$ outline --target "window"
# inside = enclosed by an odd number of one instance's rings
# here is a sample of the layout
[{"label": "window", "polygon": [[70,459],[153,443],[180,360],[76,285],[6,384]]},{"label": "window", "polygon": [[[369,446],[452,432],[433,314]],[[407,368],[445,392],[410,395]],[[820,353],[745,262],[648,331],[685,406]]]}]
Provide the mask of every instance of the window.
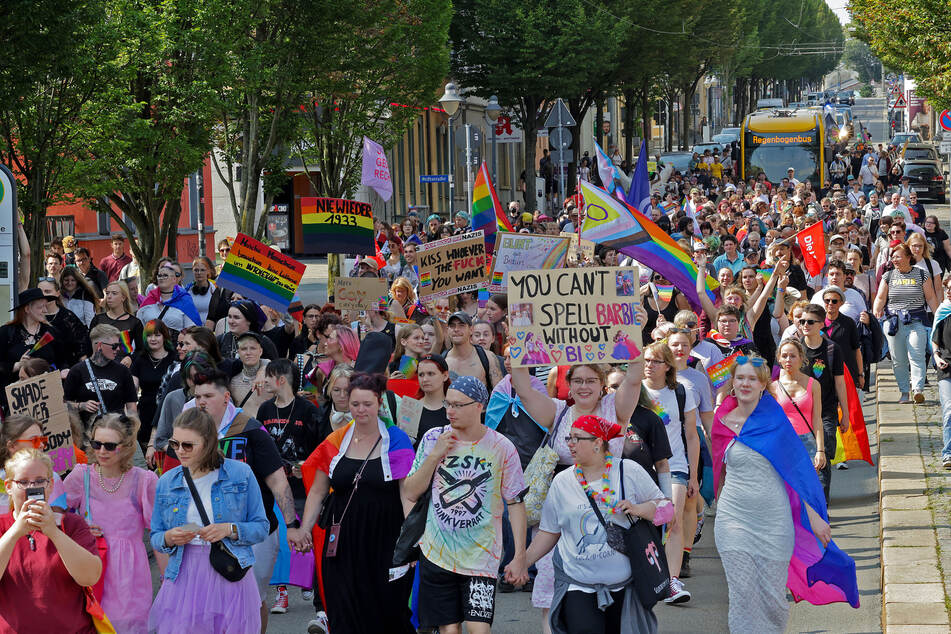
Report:
[{"label": "window", "polygon": [[45,242],[51,241],[54,237],[59,238],[69,235],[75,235],[75,220],[74,216],[46,216],[46,231]]}]

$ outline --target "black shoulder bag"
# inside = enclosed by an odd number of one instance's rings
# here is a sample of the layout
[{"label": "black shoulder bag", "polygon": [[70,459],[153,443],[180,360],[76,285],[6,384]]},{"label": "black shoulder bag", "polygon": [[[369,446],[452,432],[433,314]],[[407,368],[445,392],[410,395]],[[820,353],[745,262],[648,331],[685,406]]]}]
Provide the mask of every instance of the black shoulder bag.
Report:
[{"label": "black shoulder bag", "polygon": [[[222,541],[211,543],[210,562],[214,570],[231,583],[240,581],[246,574],[250,567],[242,568],[236,556],[225,547]],[[204,525],[208,527],[210,523],[199,494],[196,489],[189,470],[183,466],[182,470],[183,475]]]},{"label": "black shoulder bag", "polygon": [[[429,485],[416,501],[413,507],[407,515],[402,524],[399,536],[395,544],[392,562],[392,567],[399,567],[419,560],[421,552],[418,545],[424,533],[432,495],[432,485],[438,468],[438,464]],[[444,426],[441,433],[446,430]]]},{"label": "black shoulder bag", "polygon": [[[623,527],[613,523],[607,523],[593,498],[585,494],[599,521],[605,529],[608,545],[615,550],[627,556],[630,562],[633,586],[639,600],[644,607],[649,609],[668,595],[670,580],[669,571],[664,547],[658,531],[650,522],[625,514],[632,526]],[[624,469],[622,460],[620,464],[621,500],[626,499],[624,488]]]}]

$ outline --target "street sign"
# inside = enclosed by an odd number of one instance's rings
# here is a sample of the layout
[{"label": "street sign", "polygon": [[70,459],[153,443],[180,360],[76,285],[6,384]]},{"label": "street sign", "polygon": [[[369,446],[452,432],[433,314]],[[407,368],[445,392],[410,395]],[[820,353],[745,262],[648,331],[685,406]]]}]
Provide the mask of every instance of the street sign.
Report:
[{"label": "street sign", "polygon": [[903,94],[899,94],[897,98],[894,103],[892,103],[889,107],[893,109],[903,109],[907,107],[907,103]]},{"label": "street sign", "polygon": [[441,183],[448,182],[449,178],[448,174],[438,174],[436,175],[420,175],[420,183]]},{"label": "street sign", "polygon": [[939,122],[942,128],[947,131],[951,131],[951,111],[945,109],[941,114],[939,118]]},{"label": "street sign", "polygon": [[566,164],[573,162],[574,160],[573,150],[569,149],[563,150],[551,150],[550,155],[551,160],[555,165],[562,163]]},{"label": "street sign", "polygon": [[556,127],[551,132],[549,136],[549,142],[552,148],[556,150],[562,150],[570,148],[573,142],[573,136],[569,128],[563,127]]},{"label": "street sign", "polygon": [[[481,146],[482,138],[482,129],[474,125],[469,125],[470,147],[472,148]],[[461,149],[466,148],[466,141],[465,126],[464,126],[453,131],[456,146]]]},{"label": "street sign", "polygon": [[545,122],[544,127],[548,128],[561,127],[559,126],[573,127],[577,125],[576,122],[562,99],[558,98],[555,104]]},{"label": "street sign", "polygon": [[951,140],[947,141],[941,141],[939,148],[939,152],[942,154],[951,154]]}]

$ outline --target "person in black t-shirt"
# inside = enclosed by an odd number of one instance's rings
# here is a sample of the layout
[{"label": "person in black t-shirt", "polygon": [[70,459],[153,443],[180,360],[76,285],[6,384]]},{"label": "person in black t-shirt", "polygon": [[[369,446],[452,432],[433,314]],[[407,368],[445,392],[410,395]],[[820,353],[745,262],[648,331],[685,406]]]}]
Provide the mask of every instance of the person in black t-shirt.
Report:
[{"label": "person in black t-shirt", "polygon": [[418,445],[426,432],[436,427],[449,425],[444,404],[447,388],[450,383],[448,364],[441,355],[430,354],[421,356],[417,365],[416,374],[422,395],[422,410],[414,441],[414,449],[418,449]]},{"label": "person in black t-shirt", "polygon": [[861,348],[861,343],[856,324],[851,318],[841,313],[840,309],[844,301],[844,295],[838,287],[832,286],[826,288],[822,296],[826,311],[826,318],[823,333],[831,340],[837,344],[843,353],[843,359],[857,388],[863,387],[864,369]]},{"label": "person in black t-shirt", "polygon": [[[81,362],[71,367],[63,384],[65,400],[78,408],[86,426],[98,413],[137,413],[137,392],[132,375],[129,369],[114,360],[120,346],[118,329],[105,323],[92,329],[90,336],[93,352],[88,362]],[[95,386],[91,374],[95,376]]]},{"label": "person in black t-shirt", "polygon": [[[836,425],[840,427],[844,433],[849,427],[849,414],[844,376],[843,354],[839,346],[822,334],[826,313],[821,306],[810,304],[804,309],[797,326],[802,337],[806,352],[806,362],[804,372],[815,377],[821,388],[821,408],[827,464],[818,474],[825,493],[827,504],[830,498],[831,463],[836,451]],[[839,407],[843,412],[839,422]]]}]

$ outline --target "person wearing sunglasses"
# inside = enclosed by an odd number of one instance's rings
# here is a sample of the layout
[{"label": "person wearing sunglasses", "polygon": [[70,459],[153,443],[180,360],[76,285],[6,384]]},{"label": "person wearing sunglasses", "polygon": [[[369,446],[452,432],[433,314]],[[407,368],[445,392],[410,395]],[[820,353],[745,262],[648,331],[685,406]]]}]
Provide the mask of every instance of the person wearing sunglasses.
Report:
[{"label": "person wearing sunglasses", "polygon": [[137,412],[138,393],[130,370],[115,360],[121,346],[118,328],[102,323],[91,331],[89,337],[92,344],[93,353],[90,358],[71,367],[63,384],[64,396],[67,402],[77,407],[84,422],[88,425],[96,414],[104,414],[108,412],[132,414]]},{"label": "person wearing sunglasses", "polygon": [[[90,433],[89,464],[78,464],[65,479],[68,507],[85,519],[94,536],[104,539],[107,546],[106,565],[103,574],[101,603],[117,632],[143,632],[147,630],[148,616],[152,600],[151,574],[148,554],[142,539],[143,531],[150,526],[158,477],[154,472],[133,466],[139,420],[134,416],[108,414],[95,419]],[[156,550],[155,555],[160,573],[164,571],[169,556]]]},{"label": "person wearing sunglasses", "polygon": [[86,610],[85,587],[95,586],[102,573],[103,565],[98,553],[96,540],[81,517],[71,512],[58,517],[48,500],[53,494],[53,466],[49,457],[40,449],[31,447],[19,450],[5,462],[4,488],[8,492],[11,503],[0,516],[0,560],[3,564],[0,579],[0,612],[3,629],[9,632],[95,632],[92,619]]},{"label": "person wearing sunglasses", "polygon": [[[43,434],[42,427],[39,421],[29,415],[17,414],[6,418],[0,426],[0,484],[6,478],[3,469],[4,463],[18,451],[24,449],[33,448],[45,451],[49,438]],[[54,473],[52,495],[50,499],[55,511],[62,512],[67,508],[66,491],[58,474]],[[9,499],[7,490],[0,490],[0,512],[9,508]]]},{"label": "person wearing sunglasses", "polygon": [[[102,312],[97,313],[91,321],[90,329],[100,324],[107,324],[115,327],[121,332],[126,332],[130,342],[134,344],[135,349],[142,350],[143,332],[143,324],[135,315],[138,307],[129,294],[128,284],[120,281],[114,281],[107,284],[103,291],[103,298],[101,302]],[[120,363],[128,367],[132,367],[133,355],[123,347],[117,357]]]},{"label": "person wearing sunglasses", "polygon": [[899,403],[910,403],[909,390],[913,393],[914,403],[919,404],[924,402],[923,390],[926,376],[927,328],[924,324],[929,307],[933,313],[937,310],[940,298],[936,296],[927,271],[915,266],[917,261],[910,247],[904,242],[893,246],[891,253],[891,262],[894,268],[885,273],[874,302],[873,312],[879,320],[887,316],[884,328],[892,358],[895,377],[900,393]]},{"label": "person wearing sunglasses", "polygon": [[843,353],[843,360],[858,390],[864,388],[864,366],[860,339],[856,321],[842,312],[842,308],[845,303],[845,292],[837,286],[830,286],[824,289],[822,301],[826,311],[826,317],[823,334],[838,345]]},{"label": "person wearing sunglasses", "polygon": [[[820,386],[822,421],[827,462],[818,475],[824,491],[827,505],[830,499],[831,463],[836,451],[837,442],[836,433],[837,426],[843,432],[848,430],[850,421],[844,370],[844,354],[841,347],[822,334],[826,318],[826,310],[822,307],[811,303],[803,308],[801,316],[796,322],[806,353],[804,372],[815,377]],[[840,421],[839,414],[840,407],[842,412]]]},{"label": "person wearing sunglasses", "polygon": [[[827,508],[812,461],[781,406],[767,391],[770,381],[770,367],[764,358],[741,355],[731,367],[731,393],[717,410],[713,430],[713,470],[718,492],[715,543],[725,572],[729,598],[728,619],[730,632],[784,632],[789,615],[786,587],[797,597],[818,605],[846,600],[854,607],[859,606],[855,563],[832,543]],[[828,567],[812,565],[821,559]],[[809,584],[802,571],[809,569]],[[826,584],[835,585],[834,593]]]}]

